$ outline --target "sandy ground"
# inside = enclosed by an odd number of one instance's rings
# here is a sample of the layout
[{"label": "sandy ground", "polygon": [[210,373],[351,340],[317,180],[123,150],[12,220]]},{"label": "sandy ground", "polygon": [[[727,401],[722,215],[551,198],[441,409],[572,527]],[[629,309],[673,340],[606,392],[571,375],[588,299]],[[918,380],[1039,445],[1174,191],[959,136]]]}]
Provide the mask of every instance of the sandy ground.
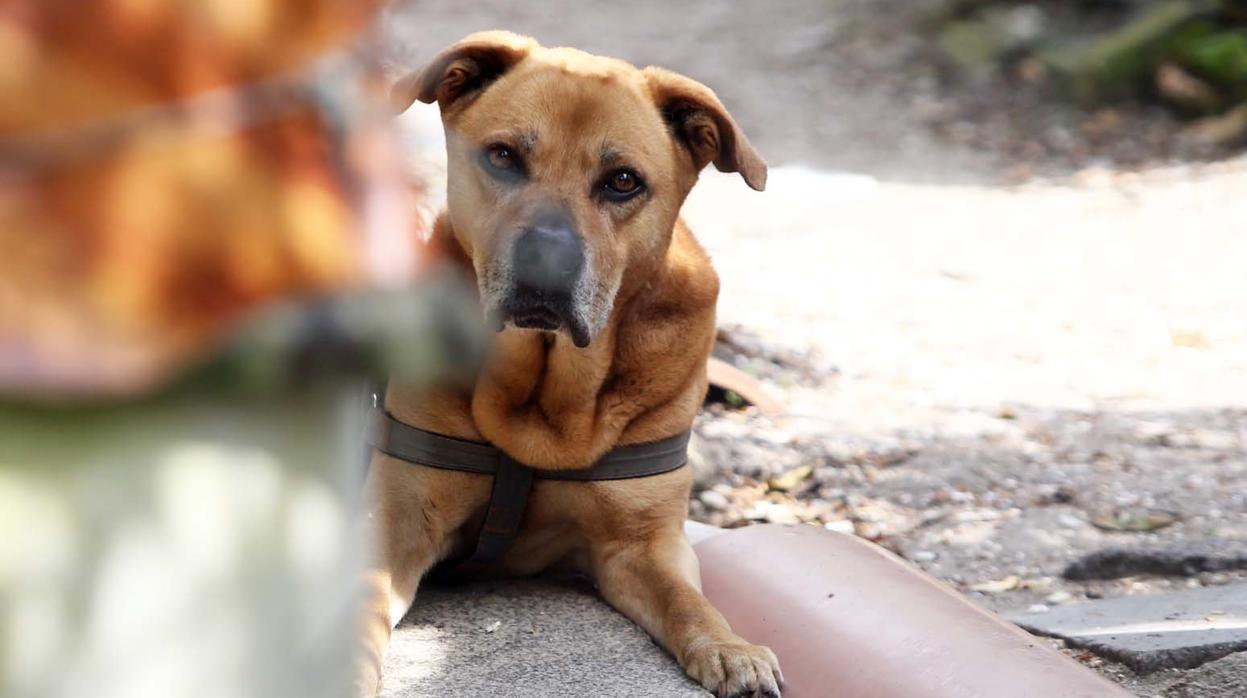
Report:
[{"label": "sandy ground", "polygon": [[[784,3],[783,13],[766,4],[636,2],[587,10],[583,3],[474,3],[471,9],[439,0],[399,6],[383,29],[396,67],[413,67],[438,47],[476,28],[505,27],[534,34],[547,43],[562,43],[685,71],[715,87],[774,167],[768,192],[755,195],[734,177],[708,173],[684,210],[723,276],[720,319],[740,345],[729,357],[761,378],[788,408],[782,417],[714,408],[698,421],[702,472],[693,517],[730,526],[750,520],[804,520],[849,527],[901,553],[996,610],[1234,581],[1241,573],[1208,573],[1188,578],[1133,577],[1101,582],[1068,582],[1059,573],[1080,555],[1111,545],[1184,544],[1208,539],[1247,542],[1247,185],[1247,160],[1129,172],[1089,168],[1058,183],[1001,186],[1009,162],[942,141],[921,125],[912,96],[890,88],[889,71],[922,69],[896,63],[910,38],[894,31],[914,3],[850,1]],[[1099,668],[1144,695],[1161,695],[1180,675],[1138,680],[1116,666]],[[1104,530],[1106,519],[1131,524],[1148,517],[1172,524],[1142,533]],[[809,466],[787,493],[767,492],[766,480]]]}]

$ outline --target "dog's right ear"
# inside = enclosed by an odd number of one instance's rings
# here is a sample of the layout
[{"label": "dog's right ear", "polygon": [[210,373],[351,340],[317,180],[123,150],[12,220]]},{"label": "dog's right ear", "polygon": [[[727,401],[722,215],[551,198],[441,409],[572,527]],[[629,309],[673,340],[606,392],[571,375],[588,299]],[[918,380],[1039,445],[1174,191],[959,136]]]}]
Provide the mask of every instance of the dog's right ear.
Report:
[{"label": "dog's right ear", "polygon": [[416,99],[426,104],[437,101],[444,112],[465,97],[478,92],[527,56],[537,45],[535,40],[505,31],[488,31],[472,34],[444,50],[423,69],[403,77],[390,90],[390,102],[396,113],[403,113]]}]

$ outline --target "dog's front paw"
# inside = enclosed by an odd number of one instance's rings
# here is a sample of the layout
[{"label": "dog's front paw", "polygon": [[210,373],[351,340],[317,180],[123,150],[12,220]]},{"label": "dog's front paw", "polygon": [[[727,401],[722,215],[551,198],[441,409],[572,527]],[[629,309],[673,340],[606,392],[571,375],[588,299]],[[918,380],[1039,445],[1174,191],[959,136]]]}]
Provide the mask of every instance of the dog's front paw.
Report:
[{"label": "dog's front paw", "polygon": [[776,656],[769,648],[747,643],[739,639],[725,642],[708,641],[694,644],[685,652],[683,664],[688,674],[720,698],[779,698],[782,676]]}]

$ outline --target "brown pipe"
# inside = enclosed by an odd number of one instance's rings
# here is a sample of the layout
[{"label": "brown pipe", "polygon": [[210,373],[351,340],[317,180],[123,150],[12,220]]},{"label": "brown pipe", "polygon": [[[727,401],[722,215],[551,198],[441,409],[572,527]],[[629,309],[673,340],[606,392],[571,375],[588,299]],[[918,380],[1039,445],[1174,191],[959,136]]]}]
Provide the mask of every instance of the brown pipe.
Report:
[{"label": "brown pipe", "polygon": [[858,538],[810,526],[759,525],[720,533],[696,543],[705,594],[744,639],[773,648],[784,670],[784,698],[1123,698],[1130,694],[974,603],[890,553]]}]

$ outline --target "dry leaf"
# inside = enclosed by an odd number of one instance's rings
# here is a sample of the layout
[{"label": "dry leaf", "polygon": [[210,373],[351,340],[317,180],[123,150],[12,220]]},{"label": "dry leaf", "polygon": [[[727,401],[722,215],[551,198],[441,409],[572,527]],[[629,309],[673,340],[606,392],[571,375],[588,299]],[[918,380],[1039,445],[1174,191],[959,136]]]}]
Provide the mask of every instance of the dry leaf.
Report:
[{"label": "dry leaf", "polygon": [[777,414],[783,411],[783,405],[766,390],[756,379],[724,361],[713,357],[708,360],[707,369],[709,383],[737,396],[737,398],[754,405],[764,414]]},{"label": "dry leaf", "polygon": [[1148,532],[1160,529],[1175,523],[1180,520],[1180,515],[1175,512],[1158,510],[1134,509],[1116,509],[1104,512],[1091,517],[1090,522],[1095,526],[1104,530],[1126,532]]},{"label": "dry leaf", "polygon": [[1002,579],[976,584],[969,587],[972,591],[995,594],[1000,593],[1014,589],[1018,587],[1020,583],[1019,577],[1015,575],[1011,575]]},{"label": "dry leaf", "polygon": [[813,470],[812,466],[808,465],[804,465],[792,469],[778,476],[768,480],[768,486],[771,491],[788,492],[796,489],[798,485],[812,474]]}]

